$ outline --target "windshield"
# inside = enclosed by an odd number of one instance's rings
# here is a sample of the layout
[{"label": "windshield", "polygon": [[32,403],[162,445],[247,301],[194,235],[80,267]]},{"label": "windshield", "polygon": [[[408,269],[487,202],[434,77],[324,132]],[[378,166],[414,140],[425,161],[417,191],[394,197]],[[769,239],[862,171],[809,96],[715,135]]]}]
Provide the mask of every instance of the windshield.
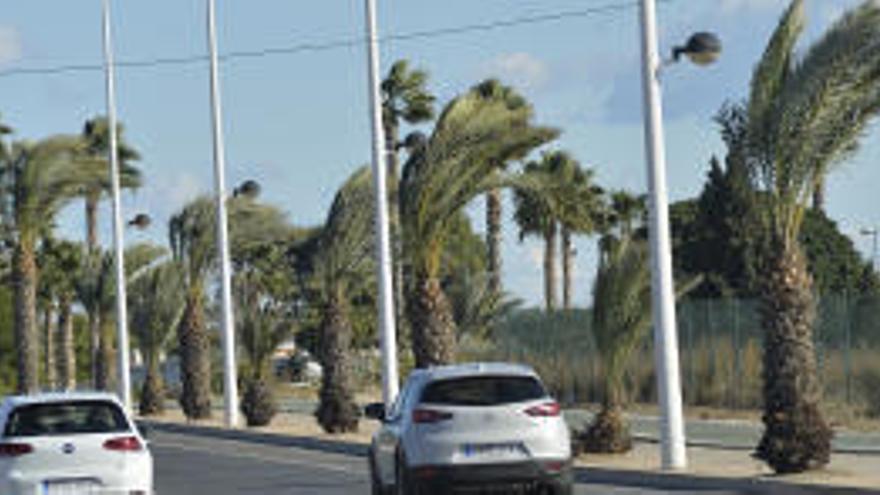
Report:
[{"label": "windshield", "polygon": [[436,381],[428,385],[422,393],[421,402],[442,405],[469,406],[494,406],[531,401],[547,397],[547,393],[542,385],[536,378],[519,376],[479,376]]},{"label": "windshield", "polygon": [[10,415],[4,431],[5,437],[20,437],[96,433],[113,433],[130,431],[125,415],[117,405],[108,401],[69,401],[27,405],[16,408]]}]

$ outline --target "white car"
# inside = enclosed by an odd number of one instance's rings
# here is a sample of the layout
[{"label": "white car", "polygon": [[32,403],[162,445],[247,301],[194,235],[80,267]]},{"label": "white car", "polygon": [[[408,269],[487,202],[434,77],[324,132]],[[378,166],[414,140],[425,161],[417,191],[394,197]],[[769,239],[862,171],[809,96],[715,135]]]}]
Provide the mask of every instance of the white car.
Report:
[{"label": "white car", "polygon": [[0,406],[0,495],[49,495],[76,494],[153,495],[153,462],[147,443],[118,399],[111,394],[80,392],[7,397]]},{"label": "white car", "polygon": [[477,363],[431,368],[412,372],[391,410],[386,415],[383,404],[372,404],[366,408],[366,415],[383,422],[373,437],[369,453],[369,463],[373,495],[395,494],[416,495],[453,493],[457,490],[490,490],[494,493],[531,493],[557,495],[572,494],[571,446],[569,430],[561,414],[559,404],[549,396],[536,373],[525,366],[493,363]]}]

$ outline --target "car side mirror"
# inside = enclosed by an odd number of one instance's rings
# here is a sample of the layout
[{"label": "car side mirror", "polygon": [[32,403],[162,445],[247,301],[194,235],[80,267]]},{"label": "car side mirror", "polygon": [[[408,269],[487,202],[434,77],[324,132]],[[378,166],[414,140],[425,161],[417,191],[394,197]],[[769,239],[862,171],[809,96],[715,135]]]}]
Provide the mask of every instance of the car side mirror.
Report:
[{"label": "car side mirror", "polygon": [[385,421],[386,416],[385,411],[385,405],[382,403],[372,403],[367,405],[364,409],[364,413],[366,417],[372,419],[380,421]]},{"label": "car side mirror", "polygon": [[150,440],[152,433],[152,428],[147,424],[143,422],[137,421],[135,425],[141,437],[146,440]]}]

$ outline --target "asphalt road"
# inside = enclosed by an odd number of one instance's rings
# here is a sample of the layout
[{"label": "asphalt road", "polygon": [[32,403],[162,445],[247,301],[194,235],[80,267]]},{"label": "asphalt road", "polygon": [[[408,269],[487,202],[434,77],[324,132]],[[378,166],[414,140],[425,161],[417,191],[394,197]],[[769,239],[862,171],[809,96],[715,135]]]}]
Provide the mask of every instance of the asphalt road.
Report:
[{"label": "asphalt road", "polygon": [[[364,459],[356,456],[289,447],[156,431],[152,435],[151,446],[155,459],[157,495],[190,495],[194,494],[229,495],[255,494],[338,495],[369,494],[368,475]],[[584,482],[577,485],[576,494],[643,495],[675,494],[734,495],[731,491],[678,489],[667,491],[644,486],[630,480],[618,484],[611,480],[604,480],[600,483]]]}]

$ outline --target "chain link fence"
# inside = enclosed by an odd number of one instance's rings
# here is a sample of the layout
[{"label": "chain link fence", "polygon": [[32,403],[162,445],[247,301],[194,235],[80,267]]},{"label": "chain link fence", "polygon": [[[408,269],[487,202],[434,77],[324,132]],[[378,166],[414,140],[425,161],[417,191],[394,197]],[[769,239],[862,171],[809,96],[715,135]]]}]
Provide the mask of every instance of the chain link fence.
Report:
[{"label": "chain link fence", "polygon": [[[761,407],[762,331],[758,300],[724,299],[689,299],[678,304],[678,322],[682,380],[685,401],[688,405],[730,409],[757,409]],[[591,333],[589,310],[575,310],[547,314],[538,310],[526,310],[514,314],[502,323],[488,343],[464,345],[465,353],[476,359],[510,360],[530,364],[538,370],[559,399],[568,403],[596,402],[601,398],[601,368]],[[844,406],[860,414],[872,417],[880,417],[880,298],[866,298],[840,294],[822,297],[819,301],[815,343],[820,376],[824,384],[826,405]],[[627,376],[629,399],[636,402],[652,403],[656,401],[653,349],[653,340],[649,335],[633,357]]]}]

